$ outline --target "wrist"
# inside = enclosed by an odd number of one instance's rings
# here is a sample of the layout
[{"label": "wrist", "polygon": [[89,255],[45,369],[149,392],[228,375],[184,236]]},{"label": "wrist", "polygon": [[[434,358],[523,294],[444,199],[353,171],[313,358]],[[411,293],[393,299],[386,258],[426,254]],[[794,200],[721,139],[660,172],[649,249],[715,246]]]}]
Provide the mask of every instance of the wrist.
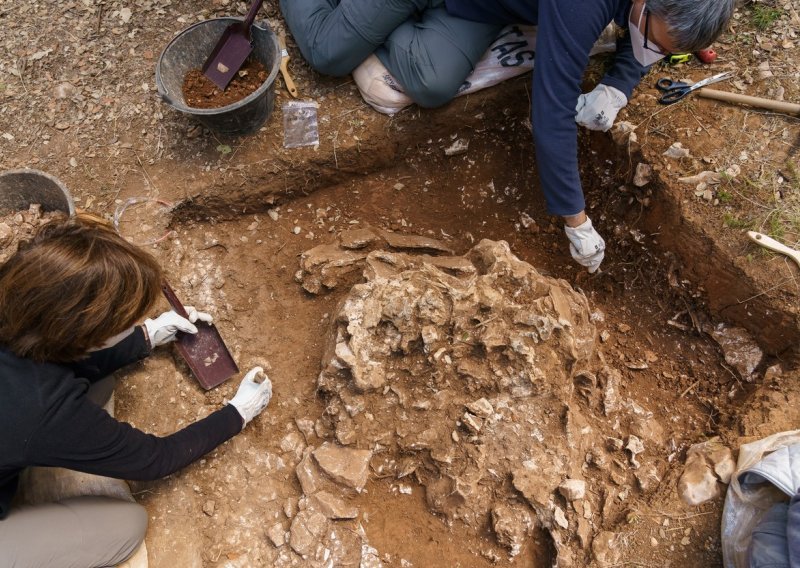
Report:
[{"label": "wrist", "polygon": [[145,341],[149,351],[153,351],[153,347],[151,339],[149,335],[148,330],[146,325],[143,324],[139,327],[141,327],[144,338]]},{"label": "wrist", "polygon": [[588,218],[586,215],[585,210],[573,215],[567,216],[563,216],[564,221],[567,226],[573,228],[583,224]]}]

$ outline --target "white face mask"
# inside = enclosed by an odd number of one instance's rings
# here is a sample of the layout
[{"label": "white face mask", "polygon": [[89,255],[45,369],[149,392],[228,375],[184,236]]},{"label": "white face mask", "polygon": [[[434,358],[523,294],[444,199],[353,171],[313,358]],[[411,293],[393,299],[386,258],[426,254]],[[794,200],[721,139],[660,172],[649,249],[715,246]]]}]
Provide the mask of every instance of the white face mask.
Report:
[{"label": "white face mask", "polygon": [[[649,47],[645,49],[645,38],[640,29],[640,24],[645,16],[646,8],[644,4],[640,13],[638,22],[634,24],[629,16],[629,29],[634,55],[637,61],[644,67],[648,67],[664,58],[666,54],[656,51]],[[631,10],[631,18],[633,15],[633,7]]]}]

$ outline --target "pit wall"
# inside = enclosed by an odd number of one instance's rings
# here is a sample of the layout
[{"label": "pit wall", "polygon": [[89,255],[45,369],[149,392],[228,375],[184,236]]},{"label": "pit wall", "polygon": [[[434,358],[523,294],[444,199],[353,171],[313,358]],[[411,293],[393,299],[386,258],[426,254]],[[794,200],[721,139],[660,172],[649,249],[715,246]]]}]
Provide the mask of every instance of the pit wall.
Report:
[{"label": "pit wall", "polygon": [[[371,175],[394,166],[412,156],[423,162],[431,141],[448,140],[454,136],[475,137],[491,134],[501,138],[513,130],[508,126],[516,122],[527,123],[529,114],[529,76],[523,76],[496,87],[457,100],[441,109],[423,110],[413,107],[394,117],[384,117],[364,105],[337,122],[320,122],[320,148],[284,150],[275,127],[269,135],[262,136],[243,152],[238,166],[200,173],[186,171],[183,186],[166,189],[164,197],[178,203],[174,211],[174,221],[234,218],[242,214],[262,212],[276,204],[290,202],[294,197]],[[736,258],[717,244],[712,235],[683,208],[680,188],[672,187],[659,173],[657,168],[648,188],[653,193],[650,202],[636,222],[636,228],[647,234],[658,234],[656,250],[675,253],[682,267],[681,276],[704,292],[711,315],[748,330],[768,354],[797,362],[800,345],[800,318],[773,296],[764,293],[747,273],[742,258]],[[611,160],[616,178],[613,187],[630,181],[635,165],[641,161],[658,163],[661,156],[648,156],[647,149],[614,145],[609,134],[581,133],[581,159],[595,162],[582,165],[584,172],[599,170]],[[609,190],[606,183],[603,188],[589,175],[584,174],[588,202],[604,199]],[[173,164],[168,167],[172,176],[183,166]],[[613,227],[612,219],[605,222],[606,227]],[[277,125],[281,117],[272,117]]]}]

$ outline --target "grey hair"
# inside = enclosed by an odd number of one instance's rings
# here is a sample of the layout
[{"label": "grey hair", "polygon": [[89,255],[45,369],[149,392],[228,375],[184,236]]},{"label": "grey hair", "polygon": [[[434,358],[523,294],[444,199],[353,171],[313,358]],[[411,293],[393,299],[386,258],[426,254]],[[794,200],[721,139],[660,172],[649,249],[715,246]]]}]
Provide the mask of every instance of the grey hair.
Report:
[{"label": "grey hair", "polygon": [[724,29],[734,12],[735,0],[646,0],[646,6],[650,13],[664,21],[669,31],[669,35],[675,45],[676,50],[683,52],[692,52],[704,49],[711,45]]}]

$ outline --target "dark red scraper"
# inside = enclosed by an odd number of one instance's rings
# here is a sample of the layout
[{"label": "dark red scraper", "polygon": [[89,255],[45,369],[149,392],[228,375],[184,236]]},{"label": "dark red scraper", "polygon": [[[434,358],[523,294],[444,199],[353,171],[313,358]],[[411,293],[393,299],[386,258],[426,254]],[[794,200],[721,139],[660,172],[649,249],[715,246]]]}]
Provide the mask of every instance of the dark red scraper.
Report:
[{"label": "dark red scraper", "polygon": [[[202,387],[207,390],[215,387],[240,371],[216,328],[212,323],[198,321],[194,324],[198,330],[197,334],[179,333],[176,340],[176,347],[183,358]],[[188,318],[188,314],[169,284],[165,281],[162,285],[162,290],[169,303],[178,315]]]},{"label": "dark red scraper", "polygon": [[247,15],[243,22],[237,22],[230,25],[225,29],[214,49],[207,59],[202,68],[203,74],[216,84],[221,90],[225,90],[229,83],[242,66],[253,49],[250,33],[250,29],[264,0],[255,0],[251,6]]}]

